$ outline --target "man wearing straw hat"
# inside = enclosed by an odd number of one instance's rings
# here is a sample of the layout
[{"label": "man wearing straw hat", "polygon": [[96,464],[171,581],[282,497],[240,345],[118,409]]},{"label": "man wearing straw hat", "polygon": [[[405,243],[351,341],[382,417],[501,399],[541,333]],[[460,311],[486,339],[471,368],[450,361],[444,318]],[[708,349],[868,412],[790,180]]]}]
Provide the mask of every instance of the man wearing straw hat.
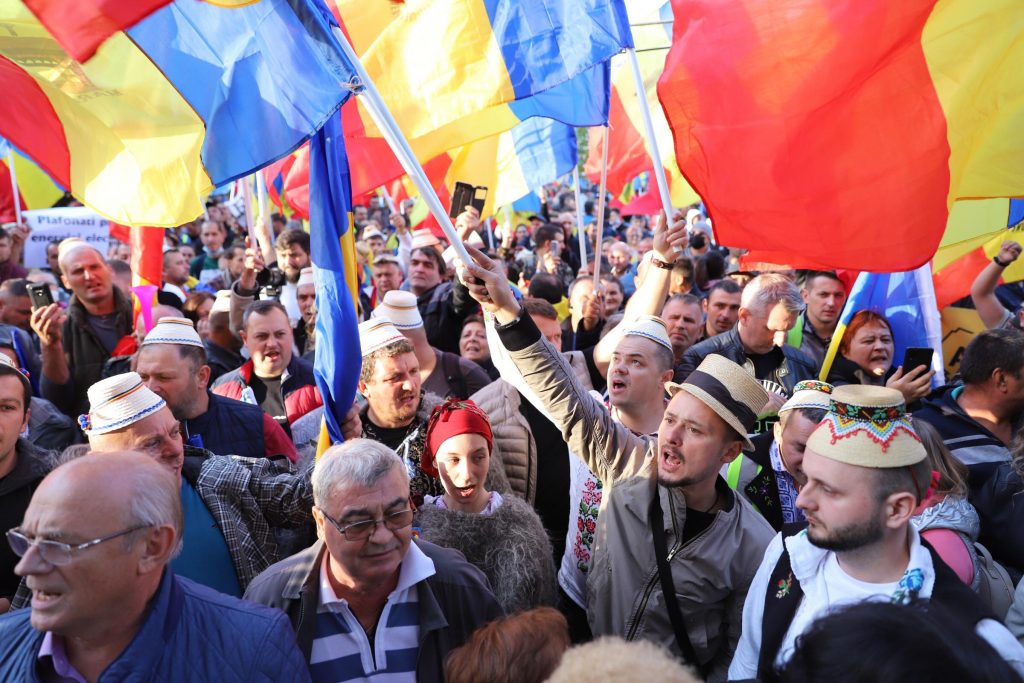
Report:
[{"label": "man wearing straw hat", "polygon": [[213,394],[209,389],[210,368],[207,364],[205,348],[190,319],[177,317],[161,317],[142,342],[137,358],[136,370],[149,388],[166,401],[174,417],[180,422],[186,444],[222,455],[228,454],[249,457],[287,456],[293,462],[298,459],[294,445],[278,424],[258,406]]},{"label": "man wearing straw hat", "polygon": [[753,375],[721,356],[710,355],[684,384],[664,384],[671,397],[654,438],[616,423],[598,400],[586,392],[559,351],[543,340],[534,322],[522,312],[498,266],[476,249],[467,247],[475,262],[467,266],[469,291],[494,318],[499,337],[528,384],[567,439],[570,450],[584,460],[605,485],[597,523],[593,562],[588,579],[588,620],[594,634],[656,641],[694,666],[709,680],[723,681],[738,638],[744,597],[772,533],[771,527],[717,475],[720,468],[735,458],[749,441],[746,435],[769,398]]},{"label": "man wearing straw hat", "polygon": [[292,473],[285,462],[277,459],[216,456],[207,451],[183,445],[179,424],[162,398],[148,388],[137,373],[131,372],[101,380],[89,388],[90,411],[78,418],[94,452],[139,451],[153,458],[180,478],[187,544],[171,565],[176,573],[225,593],[240,596],[250,581],[262,570],[280,558],[272,527],[297,528],[311,522],[312,492],[310,481],[311,463],[299,473]]},{"label": "man wearing straw hat", "polygon": [[907,605],[922,601],[934,601],[972,628],[1019,672],[1024,672],[1024,648],[927,544],[909,522],[917,506],[930,495],[938,474],[932,472],[925,448],[913,428],[901,394],[889,388],[853,384],[834,389],[828,413],[809,438],[802,465],[807,478],[796,502],[806,515],[806,525],[785,527],[770,544],[749,592],[743,615],[743,634],[728,674],[732,680],[762,677],[774,666],[784,664],[794,652],[796,639],[819,617],[840,605],[875,600]]}]

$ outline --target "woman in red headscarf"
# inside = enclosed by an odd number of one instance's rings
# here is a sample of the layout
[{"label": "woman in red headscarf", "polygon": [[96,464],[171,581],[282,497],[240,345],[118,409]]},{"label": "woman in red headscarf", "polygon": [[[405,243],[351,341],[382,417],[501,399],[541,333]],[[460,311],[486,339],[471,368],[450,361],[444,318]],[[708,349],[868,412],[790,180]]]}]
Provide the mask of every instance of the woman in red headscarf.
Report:
[{"label": "woman in red headscarf", "polygon": [[435,409],[427,424],[424,450],[420,466],[427,474],[440,478],[445,491],[440,497],[425,496],[423,505],[417,510],[414,526],[424,540],[460,551],[487,576],[496,597],[508,613],[543,605],[554,605],[557,598],[557,586],[550,542],[538,515],[529,504],[511,493],[499,494],[487,485],[488,474],[498,481],[502,480],[503,469],[499,459],[492,464],[493,437],[487,415],[471,400],[449,399]]}]

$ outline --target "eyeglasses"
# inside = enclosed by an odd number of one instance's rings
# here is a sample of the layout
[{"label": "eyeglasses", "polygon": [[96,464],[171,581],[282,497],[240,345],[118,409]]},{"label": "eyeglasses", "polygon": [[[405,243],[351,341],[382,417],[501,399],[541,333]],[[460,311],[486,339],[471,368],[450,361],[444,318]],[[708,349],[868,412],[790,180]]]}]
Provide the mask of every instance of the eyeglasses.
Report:
[{"label": "eyeglasses", "polygon": [[76,545],[71,545],[57,541],[49,540],[30,539],[15,528],[6,532],[8,543],[15,554],[23,558],[33,544],[37,549],[41,558],[48,563],[55,566],[65,566],[72,562],[76,553],[97,545],[109,540],[123,536],[152,525],[140,525]]},{"label": "eyeglasses", "polygon": [[396,531],[412,525],[414,513],[412,509],[407,509],[387,514],[381,519],[366,520],[343,526],[321,509],[321,514],[349,541],[358,541],[367,539],[375,531],[377,524],[382,524],[391,531]]}]

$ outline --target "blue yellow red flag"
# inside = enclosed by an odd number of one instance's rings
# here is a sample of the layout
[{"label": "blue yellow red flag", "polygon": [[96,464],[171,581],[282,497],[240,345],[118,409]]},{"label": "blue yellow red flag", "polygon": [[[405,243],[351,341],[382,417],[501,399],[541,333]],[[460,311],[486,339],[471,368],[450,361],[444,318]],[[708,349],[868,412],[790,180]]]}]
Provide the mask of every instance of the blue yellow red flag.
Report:
[{"label": "blue yellow red flag", "polygon": [[20,106],[8,108],[0,121],[0,132],[86,205],[122,225],[178,226],[202,214],[204,197],[212,189],[249,174],[297,148],[346,101],[354,72],[332,33],[333,17],[317,0],[263,0],[242,6],[222,6],[194,0],[178,0],[154,11],[130,27],[111,32],[87,61],[77,63],[21,0],[0,0],[5,29],[0,37],[0,91]]}]

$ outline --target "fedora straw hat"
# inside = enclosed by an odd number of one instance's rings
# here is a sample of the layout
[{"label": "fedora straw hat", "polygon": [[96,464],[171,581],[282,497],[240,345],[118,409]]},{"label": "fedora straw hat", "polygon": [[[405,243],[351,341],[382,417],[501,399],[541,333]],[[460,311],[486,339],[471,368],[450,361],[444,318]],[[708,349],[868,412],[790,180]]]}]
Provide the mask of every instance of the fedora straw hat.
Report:
[{"label": "fedora straw hat", "polygon": [[90,412],[79,416],[79,426],[87,436],[103,434],[123,428],[143,419],[166,405],[165,401],[147,387],[137,372],[128,372],[101,380],[90,387],[87,393],[90,405]]},{"label": "fedora straw hat", "polygon": [[377,317],[359,324],[358,328],[362,353],[363,357],[388,345],[405,339],[404,335],[385,317]]},{"label": "fedora straw hat", "polygon": [[142,346],[157,344],[171,344],[192,346],[204,348],[202,340],[196,331],[193,322],[187,318],[177,317],[161,317],[143,340]]},{"label": "fedora straw hat", "polygon": [[927,457],[925,448],[914,430],[906,410],[903,395],[894,389],[869,385],[847,385],[836,388],[832,394],[829,409],[825,417],[808,439],[806,448],[824,457],[843,463],[870,468],[896,468],[915,464]]},{"label": "fedora straw hat", "polygon": [[417,305],[417,297],[410,292],[399,290],[393,290],[385,293],[383,300],[372,313],[372,318],[382,318],[388,320],[398,329],[413,329],[423,327],[423,321]]},{"label": "fedora straw hat", "polygon": [[721,355],[712,354],[707,356],[682,384],[666,382],[664,387],[671,397],[679,391],[684,391],[699,399],[714,411],[744,439],[744,449],[751,450],[755,447],[748,436],[759,414],[763,411],[769,400],[768,394],[753,374]]}]

